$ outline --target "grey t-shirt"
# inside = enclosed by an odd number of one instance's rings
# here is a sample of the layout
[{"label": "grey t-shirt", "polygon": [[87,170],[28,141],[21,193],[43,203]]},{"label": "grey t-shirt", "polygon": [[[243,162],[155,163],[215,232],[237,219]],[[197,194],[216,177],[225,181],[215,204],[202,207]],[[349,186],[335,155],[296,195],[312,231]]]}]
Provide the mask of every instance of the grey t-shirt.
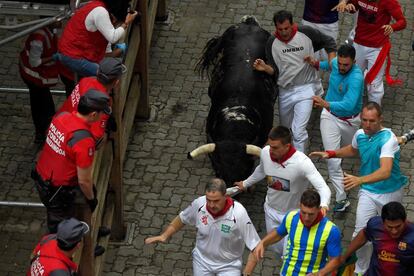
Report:
[{"label": "grey t-shirt", "polygon": [[288,89],[295,86],[303,85],[313,83],[319,81],[319,76],[316,69],[304,61],[305,56],[313,56],[315,51],[318,51],[323,48],[329,53],[336,51],[336,44],[333,38],[322,33],[318,30],[308,26],[299,26],[297,32],[291,40],[286,43],[281,41],[273,36],[270,37],[266,47],[267,55],[272,56],[267,59],[274,61],[270,64],[275,70],[275,77],[279,86]]}]

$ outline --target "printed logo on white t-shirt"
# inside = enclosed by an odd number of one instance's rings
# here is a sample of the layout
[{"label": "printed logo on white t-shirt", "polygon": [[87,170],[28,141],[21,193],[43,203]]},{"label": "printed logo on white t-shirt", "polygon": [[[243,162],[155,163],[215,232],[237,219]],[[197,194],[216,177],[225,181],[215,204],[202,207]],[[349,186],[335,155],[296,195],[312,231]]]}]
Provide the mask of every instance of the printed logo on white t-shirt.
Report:
[{"label": "printed logo on white t-shirt", "polygon": [[290,180],[274,176],[266,176],[268,187],[279,191],[290,192]]},{"label": "printed logo on white t-shirt", "polygon": [[231,226],[225,224],[221,224],[221,230],[222,232],[227,234],[230,233],[231,227]]}]

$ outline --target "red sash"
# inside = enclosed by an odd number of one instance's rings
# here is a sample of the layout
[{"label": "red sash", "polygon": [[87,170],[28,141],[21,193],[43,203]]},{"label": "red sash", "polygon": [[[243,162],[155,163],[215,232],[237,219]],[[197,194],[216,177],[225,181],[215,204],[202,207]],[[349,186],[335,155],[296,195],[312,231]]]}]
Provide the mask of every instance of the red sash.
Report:
[{"label": "red sash", "polygon": [[402,84],[402,80],[396,78],[392,78],[390,74],[391,60],[390,54],[391,44],[388,40],[383,46],[374,64],[367,74],[366,75],[365,80],[366,84],[371,84],[381,69],[384,63],[386,58],[387,58],[387,63],[385,72],[385,76],[387,84],[391,86],[396,85]]}]

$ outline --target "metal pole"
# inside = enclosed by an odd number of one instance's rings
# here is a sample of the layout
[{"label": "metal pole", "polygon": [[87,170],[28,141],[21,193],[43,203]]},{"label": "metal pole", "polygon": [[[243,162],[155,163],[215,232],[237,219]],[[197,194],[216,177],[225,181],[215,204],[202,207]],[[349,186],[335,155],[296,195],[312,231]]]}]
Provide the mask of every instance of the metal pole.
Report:
[{"label": "metal pole", "polygon": [[0,41],[0,46],[16,39],[24,36],[32,32],[42,28],[56,22],[62,21],[64,19],[70,16],[70,15],[63,13],[58,15],[27,29],[17,33],[11,36]]},{"label": "metal pole", "polygon": [[[29,89],[27,88],[14,88],[0,87],[0,92],[15,92],[20,93],[29,92]],[[65,94],[66,92],[67,91],[61,90],[50,90],[52,94]]]},{"label": "metal pole", "polygon": [[47,18],[42,18],[44,19],[39,19],[27,22],[26,22],[19,24],[11,26],[4,25],[0,25],[0,29],[11,30],[22,28],[28,26],[42,22],[43,22],[49,19]]},{"label": "metal pole", "polygon": [[22,207],[45,207],[42,203],[28,202],[23,202],[5,201],[0,201],[0,206],[5,206]]}]

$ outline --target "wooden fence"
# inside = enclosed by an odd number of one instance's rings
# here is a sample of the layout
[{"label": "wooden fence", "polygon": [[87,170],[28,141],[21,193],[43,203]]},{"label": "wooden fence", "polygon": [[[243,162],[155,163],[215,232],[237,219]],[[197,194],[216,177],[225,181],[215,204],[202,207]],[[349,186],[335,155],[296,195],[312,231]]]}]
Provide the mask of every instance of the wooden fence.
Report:
[{"label": "wooden fence", "polygon": [[[97,188],[99,205],[92,215],[88,210],[84,210],[83,217],[92,227],[90,233],[85,239],[82,249],[75,259],[79,261],[81,276],[101,275],[105,256],[94,257],[94,250],[97,239],[98,230],[101,225],[111,226],[111,238],[115,240],[124,240],[125,228],[123,212],[123,165],[128,141],[135,117],[148,118],[150,113],[149,100],[148,68],[149,64],[149,50],[155,19],[159,18],[165,20],[167,16],[165,0],[133,0],[130,5],[141,14],[139,20],[130,26],[125,38],[128,48],[125,64],[129,70],[123,76],[120,87],[115,91],[113,106],[113,113],[119,129],[112,136],[112,141],[108,140],[106,144],[97,152],[94,163],[94,180]],[[99,244],[107,248],[109,237],[100,238]]]}]

